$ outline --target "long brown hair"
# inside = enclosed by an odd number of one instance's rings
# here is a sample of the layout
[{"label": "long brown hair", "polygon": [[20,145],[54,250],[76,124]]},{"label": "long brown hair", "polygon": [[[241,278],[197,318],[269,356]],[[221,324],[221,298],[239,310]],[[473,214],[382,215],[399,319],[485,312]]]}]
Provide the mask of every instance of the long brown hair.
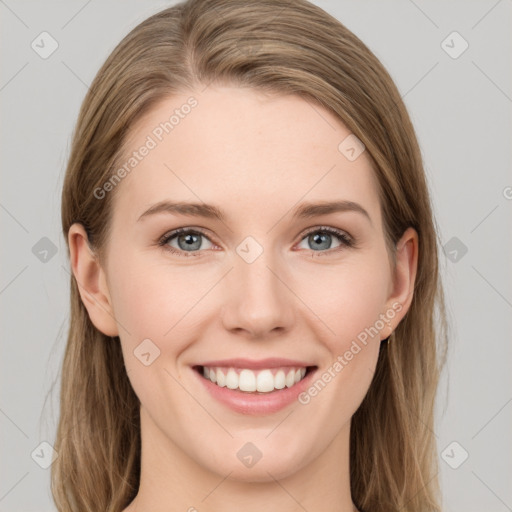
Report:
[{"label": "long brown hair", "polygon": [[[377,175],[384,228],[390,254],[406,228],[412,226],[419,234],[418,270],[411,307],[379,354],[376,372],[368,393],[351,421],[350,460],[352,498],[357,506],[370,512],[423,512],[440,510],[436,441],[433,432],[435,400],[440,373],[446,359],[448,325],[438,264],[438,238],[419,146],[408,114],[394,82],[375,55],[339,21],[306,0],[189,0],[165,9],[142,22],[121,41],[98,72],[82,104],[74,134],[62,192],[62,230],[67,243],[68,228],[75,222],[82,223],[101,262],[111,222],[114,193],[99,200],[93,192],[112,176],[121,159],[129,131],[158,102],[174,94],[212,83],[222,83],[285,95],[297,94],[332,111],[365,145]],[[80,298],[76,281],[71,275],[71,318],[61,380],[60,416],[55,447],[59,455],[52,467],[52,492],[59,512],[119,512],[131,502],[138,491],[141,455],[139,401],[128,380],[118,337],[112,339],[94,327]]]}]

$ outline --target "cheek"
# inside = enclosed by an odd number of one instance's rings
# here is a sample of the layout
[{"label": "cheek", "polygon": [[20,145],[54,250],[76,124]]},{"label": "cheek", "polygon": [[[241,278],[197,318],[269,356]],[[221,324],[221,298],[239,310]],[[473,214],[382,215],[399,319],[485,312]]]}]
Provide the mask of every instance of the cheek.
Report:
[{"label": "cheek", "polygon": [[[205,293],[205,285],[200,285],[201,281],[193,282],[194,277],[191,273],[164,263],[152,263],[141,255],[132,255],[124,254],[120,265],[114,269],[110,281],[115,317],[118,322],[122,349],[127,372],[133,388],[140,400],[150,411],[161,410],[163,402],[169,408],[168,412],[179,409],[182,400],[186,400],[179,386],[165,370],[180,380],[183,376],[175,367],[177,359],[191,341],[190,320],[193,315],[186,315]],[[168,390],[172,390],[171,394],[167,397]]]},{"label": "cheek", "polygon": [[[151,262],[147,255],[127,255],[123,256],[122,265],[115,269],[111,281],[114,312],[118,322],[123,355],[128,375],[137,394],[143,403],[151,403],[156,389],[165,389],[173,381],[164,370],[169,371],[179,379],[184,377],[181,371],[181,356],[201,335],[198,318],[211,318],[211,303],[203,300],[219,278],[211,273],[202,276],[195,272],[192,265],[187,267],[169,263],[162,257],[158,263]],[[180,387],[176,384],[176,399],[181,401]]]},{"label": "cheek", "polygon": [[167,263],[154,263],[146,256],[130,257],[125,255],[122,266],[116,269],[112,282],[112,297],[116,318],[130,333],[132,337],[154,338],[160,340],[172,337],[174,332],[186,321],[187,312],[197,304],[208,288],[208,284],[186,269]]},{"label": "cheek", "polygon": [[376,258],[361,258],[348,261],[345,265],[342,261],[339,266],[330,268],[327,273],[325,268],[316,270],[313,274],[309,273],[307,280],[300,280],[300,295],[314,314],[309,316],[316,319],[329,333],[328,338],[341,350],[361,333],[375,325],[387,299],[389,282],[389,278],[386,267]]},{"label": "cheek", "polygon": [[[190,323],[197,325],[198,315],[210,318],[213,313],[211,300],[206,297],[219,280],[219,273],[202,266],[202,272],[197,271],[200,265],[180,265],[167,261],[163,255],[157,258],[157,263],[145,253],[125,253],[116,260],[122,262],[111,270],[111,292],[116,320],[121,324],[120,330],[123,340],[133,349],[145,339],[150,338],[162,352],[178,354],[190,343]],[[290,306],[300,310],[302,324],[306,323],[326,342],[331,344],[332,352],[343,353],[353,340],[370,328],[368,340],[380,338],[370,329],[375,325],[387,297],[389,279],[385,258],[369,252],[357,253],[335,264],[300,265],[290,271],[288,278],[292,289],[301,300],[290,295]],[[215,300],[216,307],[222,307],[222,300]]]}]

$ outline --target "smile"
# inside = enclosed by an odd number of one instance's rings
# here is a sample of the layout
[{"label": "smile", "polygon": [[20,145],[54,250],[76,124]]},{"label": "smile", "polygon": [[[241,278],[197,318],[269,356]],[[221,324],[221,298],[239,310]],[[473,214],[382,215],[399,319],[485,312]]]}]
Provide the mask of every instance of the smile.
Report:
[{"label": "smile", "polygon": [[219,387],[225,387],[232,390],[236,390],[247,393],[269,393],[286,388],[290,388],[301,381],[305,376],[309,367],[288,367],[266,368],[255,370],[244,368],[198,366],[197,370],[202,374],[204,378],[215,384]]},{"label": "smile", "polygon": [[201,387],[217,402],[235,412],[247,415],[265,415],[272,414],[297,403],[297,398],[311,383],[319,367],[310,363],[307,359],[299,360],[277,357],[272,357],[258,360],[243,358],[222,359],[203,361],[191,366],[191,370],[198,380]]}]

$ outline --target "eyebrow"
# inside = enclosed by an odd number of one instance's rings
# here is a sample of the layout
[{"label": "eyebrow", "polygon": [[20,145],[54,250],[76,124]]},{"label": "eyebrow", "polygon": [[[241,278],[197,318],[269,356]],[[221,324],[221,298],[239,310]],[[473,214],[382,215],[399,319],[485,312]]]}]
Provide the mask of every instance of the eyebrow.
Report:
[{"label": "eyebrow", "polygon": [[[150,216],[163,213],[202,217],[206,218],[217,219],[224,222],[226,218],[225,213],[216,206],[203,203],[175,202],[164,200],[153,205],[139,216],[138,222]],[[293,210],[293,217],[301,219],[341,212],[354,212],[359,213],[366,217],[372,225],[371,218],[367,211],[359,204],[352,201],[344,200],[337,201],[310,203],[303,203]]]}]

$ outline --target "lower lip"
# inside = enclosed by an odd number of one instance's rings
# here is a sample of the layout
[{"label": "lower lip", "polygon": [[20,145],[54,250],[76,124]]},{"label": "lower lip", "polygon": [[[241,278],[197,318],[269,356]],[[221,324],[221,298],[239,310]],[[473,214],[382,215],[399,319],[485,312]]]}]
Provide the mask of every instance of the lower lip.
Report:
[{"label": "lower lip", "polygon": [[202,376],[197,370],[191,369],[194,373],[213,397],[236,412],[248,415],[264,415],[273,413],[283,409],[298,399],[298,395],[306,390],[318,368],[310,369],[303,379],[289,388],[285,388],[266,393],[249,393],[218,386]]}]

